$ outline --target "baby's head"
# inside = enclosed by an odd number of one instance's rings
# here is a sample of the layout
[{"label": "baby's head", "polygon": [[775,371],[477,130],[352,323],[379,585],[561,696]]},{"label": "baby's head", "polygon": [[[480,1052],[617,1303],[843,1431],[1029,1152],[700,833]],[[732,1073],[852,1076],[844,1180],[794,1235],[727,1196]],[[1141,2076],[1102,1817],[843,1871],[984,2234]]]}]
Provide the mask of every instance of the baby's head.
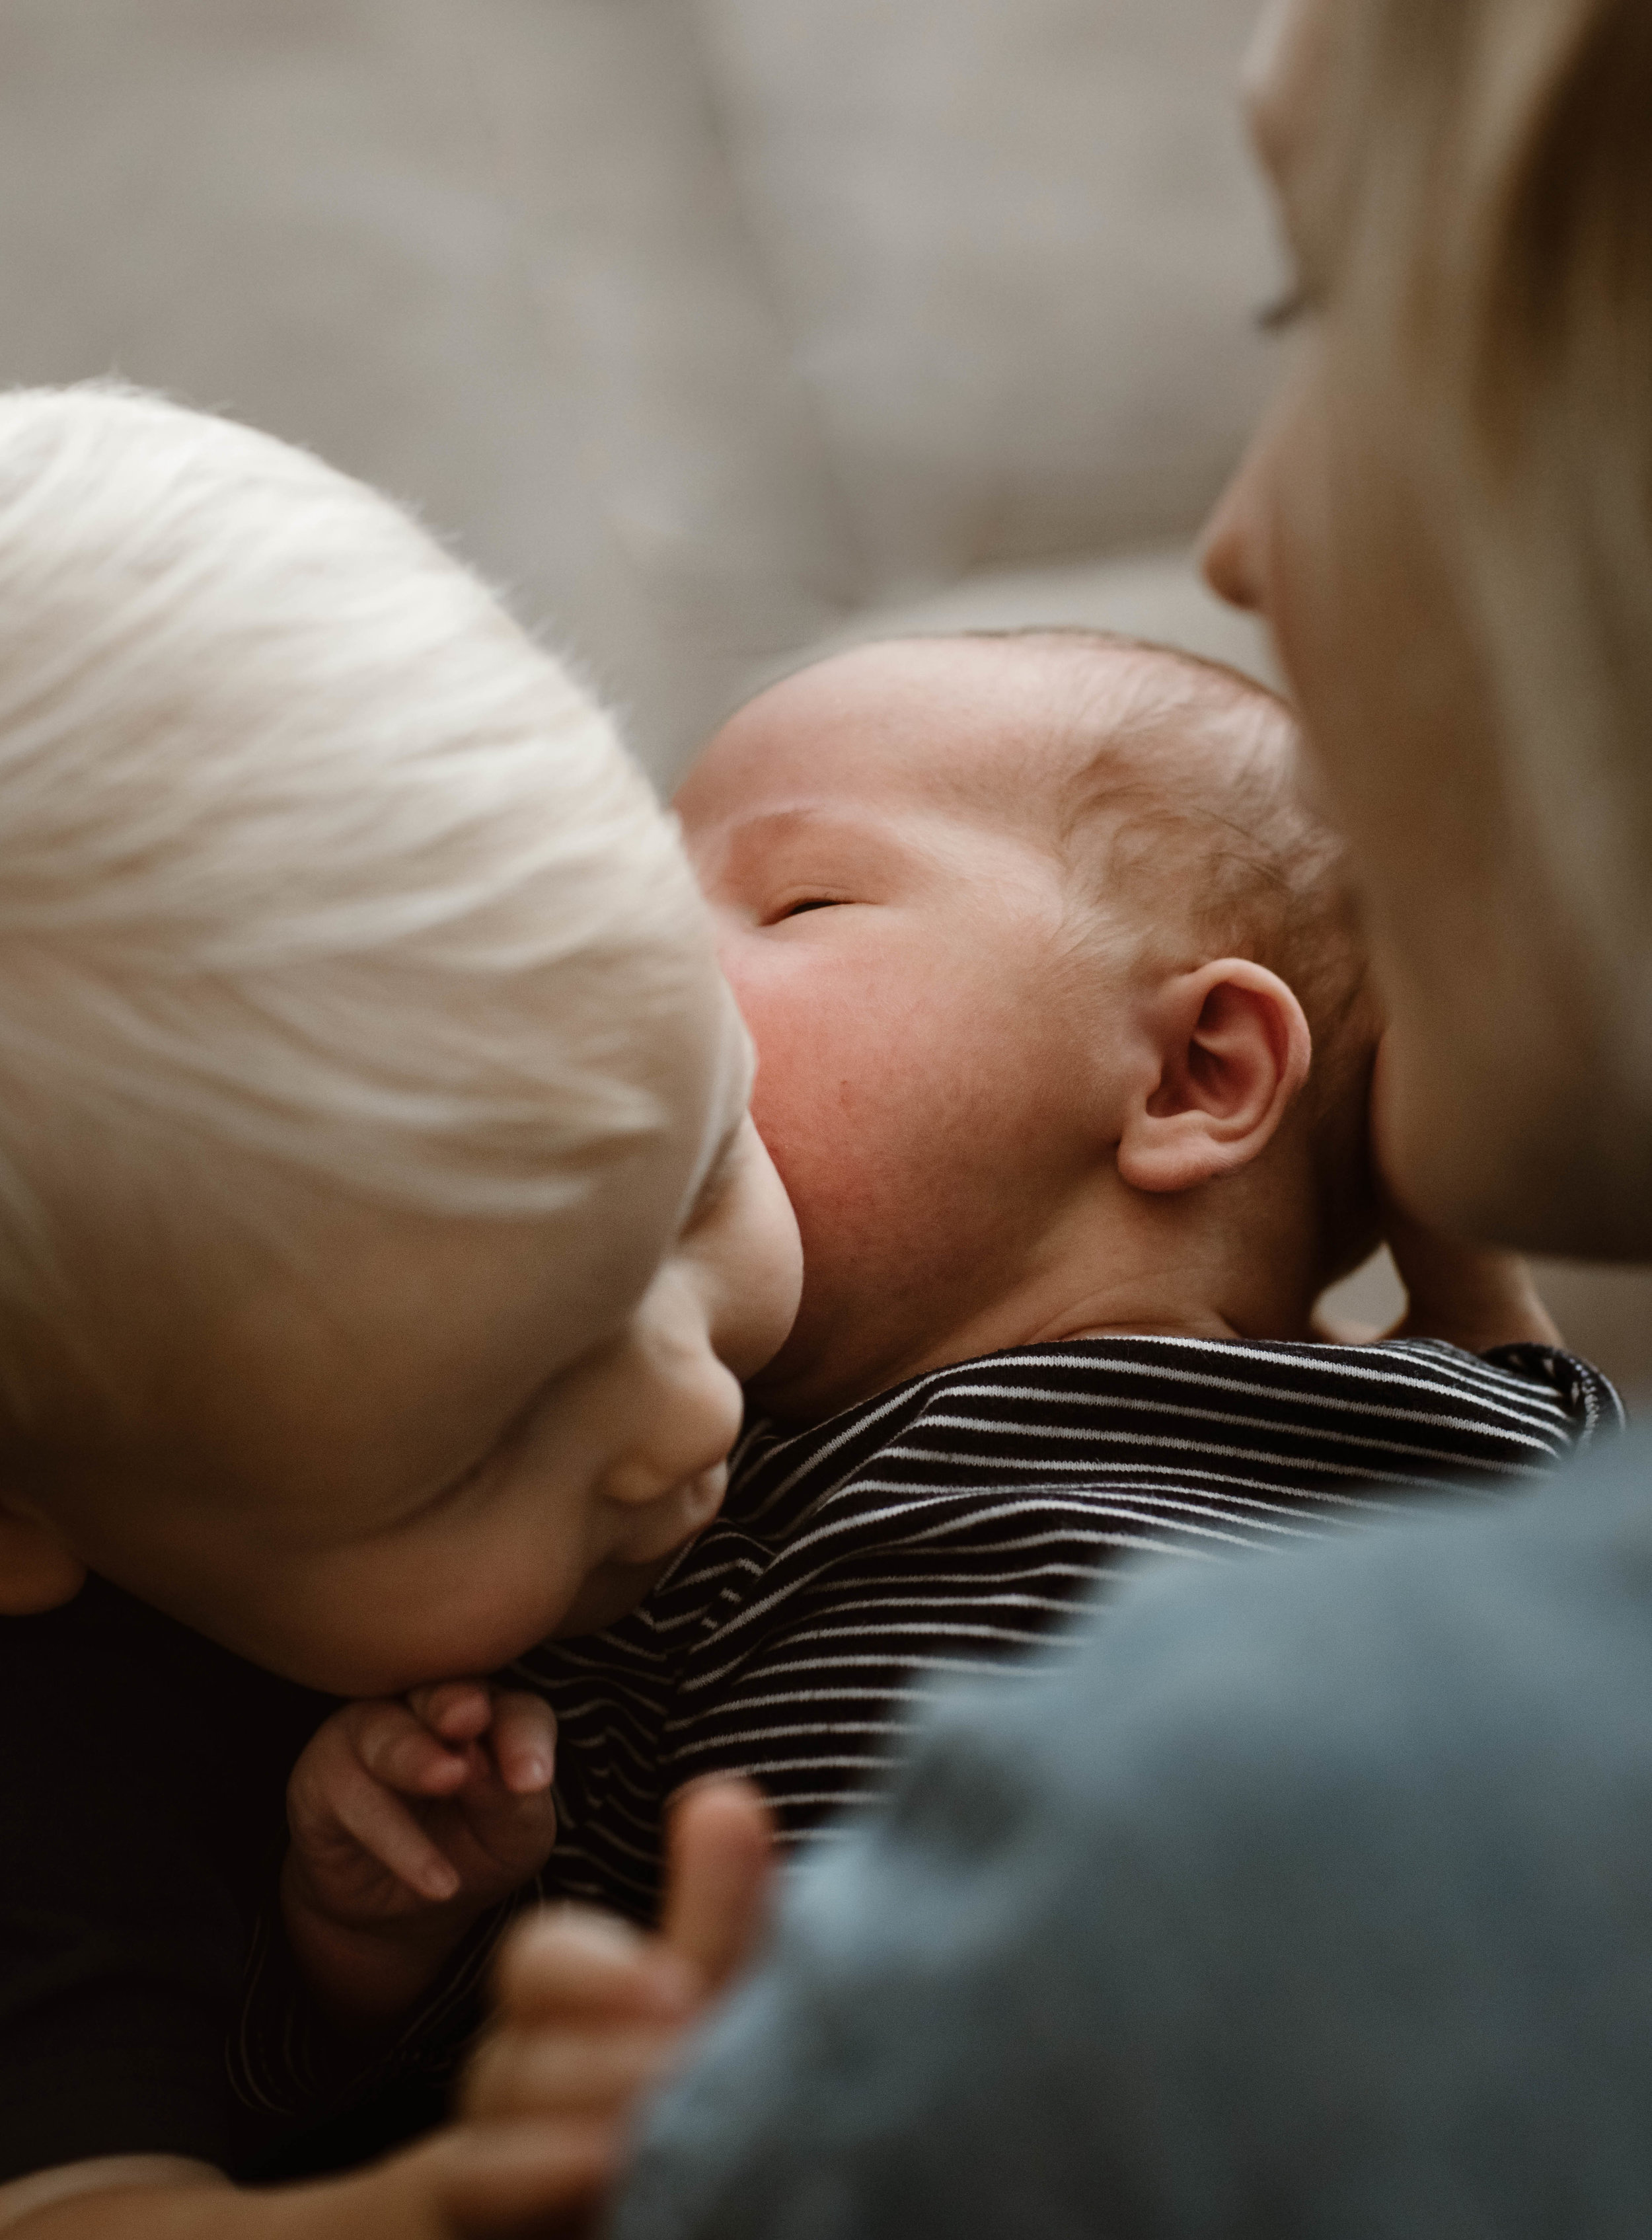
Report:
[{"label": "baby's head", "polygon": [[796,1419],[819,1415],[914,1372],[1007,1345],[1127,1328],[1303,1337],[1313,1297],[1375,1242],[1364,1108],[1377,1027],[1337,843],[1298,799],[1293,723],[1277,698],[1228,670],[1098,633],[1047,631],[905,641],[863,648],[792,677],[741,710],[714,739],[677,797],[686,840],[719,921],[722,958],[759,1047],[755,1115],[795,1203],[804,1240],[804,1299],[791,1336],[756,1387],[764,1405]]},{"label": "baby's head", "polygon": [[500,1664],[553,1630],[580,1630],[625,1609],[716,1505],[744,1376],[783,1336],[796,1292],[796,1230],[745,1114],[749,1057],[676,836],[599,709],[462,567],[394,506],[286,445],[154,398],[98,388],[0,397],[0,1611],[51,1608],[91,1569],[255,1659],[323,1688],[368,1693]]}]

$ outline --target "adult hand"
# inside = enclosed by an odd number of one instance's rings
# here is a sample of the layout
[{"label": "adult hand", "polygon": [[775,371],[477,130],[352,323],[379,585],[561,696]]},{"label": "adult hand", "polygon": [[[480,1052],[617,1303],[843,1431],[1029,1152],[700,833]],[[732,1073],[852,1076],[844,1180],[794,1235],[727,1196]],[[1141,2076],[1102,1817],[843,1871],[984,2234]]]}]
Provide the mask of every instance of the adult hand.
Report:
[{"label": "adult hand", "polygon": [[[668,1831],[666,1895],[660,1931],[651,1936],[595,1909],[570,1905],[547,1907],[516,1928],[502,1950],[497,1971],[498,2022],[470,2066],[460,2098],[462,2123],[487,2131],[535,2120],[554,2136],[603,2142],[604,2177],[612,2171],[635,2102],[670,2066],[683,2035],[739,1970],[759,1939],[765,1918],[773,1841],[769,1814],[758,1791],[744,1781],[715,1780],[694,1786],[677,1801]],[[585,2207],[593,2212],[602,2192],[600,2178],[591,2187]]]}]

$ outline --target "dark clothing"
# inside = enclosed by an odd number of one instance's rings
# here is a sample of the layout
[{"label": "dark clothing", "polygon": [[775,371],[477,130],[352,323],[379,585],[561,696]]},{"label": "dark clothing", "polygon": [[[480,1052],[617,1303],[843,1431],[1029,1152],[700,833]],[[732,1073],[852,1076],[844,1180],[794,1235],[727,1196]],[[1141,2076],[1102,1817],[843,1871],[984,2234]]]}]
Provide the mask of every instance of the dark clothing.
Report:
[{"label": "dark clothing", "polygon": [[70,1605],[41,1617],[0,1620],[0,2179],[92,2156],[149,2152],[194,2157],[236,2170],[262,2143],[256,2127],[238,2113],[226,2077],[225,2036],[238,2010],[248,1937],[284,1844],[284,1790],[294,1759],[333,1702],[266,1673],[95,1578]]},{"label": "dark clothing", "polygon": [[1018,1687],[961,1690],[930,1716],[886,1803],[797,1873],[770,1962],[711,2028],[683,2079],[654,2107],[612,2232],[623,2240],[1643,2240],[1652,2230],[1652,1441],[1642,1436],[1503,1503],[1422,1515],[1342,1541],[1204,1572],[1156,1563],[1135,1570],[1072,1654]]},{"label": "dark clothing", "polygon": [[603,1635],[545,1643],[519,1662],[516,1678],[545,1697],[558,1717],[558,1840],[543,1886],[650,1920],[656,1902],[663,1804],[682,1783],[709,1772],[749,1774],[769,1792],[786,1842],[818,1835],[831,1817],[883,1791],[921,1705],[950,1680],[1025,1656],[1072,1619],[1122,1557],[1159,1551],[1199,1565],[1244,1550],[1360,1529],[1449,1485],[1475,1484],[1496,1497],[1622,1419],[1609,1384],[1572,1357],[1535,1345],[1504,1348],[1486,1359],[1422,1340],[1357,1347],[1141,1337],[1079,1340],[1011,1350],[923,1375],[799,1433],[756,1425],[737,1450],[723,1510],[636,1610]]}]

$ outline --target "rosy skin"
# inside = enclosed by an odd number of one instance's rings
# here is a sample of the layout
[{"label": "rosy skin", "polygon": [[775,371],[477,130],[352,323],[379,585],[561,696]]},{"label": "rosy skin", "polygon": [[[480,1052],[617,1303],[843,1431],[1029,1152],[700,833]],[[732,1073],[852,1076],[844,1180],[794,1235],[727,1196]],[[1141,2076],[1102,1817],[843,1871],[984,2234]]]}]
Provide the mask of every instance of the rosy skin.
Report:
[{"label": "rosy skin", "polygon": [[[1246,961],[1142,947],[1129,920],[1113,927],[1106,961],[1072,962],[1082,910],[1056,832],[1060,758],[1093,710],[1095,666],[1042,648],[920,641],[870,648],[801,673],[743,709],[713,740],[676,798],[687,844],[717,919],[720,957],[761,1053],[753,1111],[797,1210],[806,1253],[803,1302],[789,1342],[751,1388],[766,1413],[815,1418],[925,1369],[1009,1346],[1111,1330],[1304,1336],[1316,1284],[1298,1143],[1282,1124],[1306,1072],[1310,1046],[1299,1004],[1276,977]],[[1246,1250],[1254,1212],[1268,1220],[1273,1251]],[[1168,896],[1156,930],[1175,925],[1176,900]],[[1221,1177],[1220,1212],[1199,1186]]]}]

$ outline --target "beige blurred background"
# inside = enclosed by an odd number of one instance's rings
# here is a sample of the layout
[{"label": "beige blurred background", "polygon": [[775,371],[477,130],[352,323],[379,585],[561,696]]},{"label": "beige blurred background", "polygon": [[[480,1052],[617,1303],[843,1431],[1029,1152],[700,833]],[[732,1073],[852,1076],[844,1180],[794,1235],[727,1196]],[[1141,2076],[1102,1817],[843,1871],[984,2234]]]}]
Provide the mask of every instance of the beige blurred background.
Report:
[{"label": "beige blurred background", "polygon": [[[908,626],[1090,620],[1166,638],[1270,673],[1258,634],[1201,590],[1188,558],[1192,536],[1269,388],[1269,355],[1249,316],[1279,280],[1269,221],[1243,154],[1232,92],[1257,0],[0,0],[0,379],[57,381],[114,371],[296,437],[412,502],[596,679],[663,784],[741,693],[818,645]],[[1635,1388],[1652,1390],[1652,1277],[1554,1269],[1547,1287],[1569,1336]],[[1381,1314],[1390,1277],[1357,1278],[1352,1303]]]}]

